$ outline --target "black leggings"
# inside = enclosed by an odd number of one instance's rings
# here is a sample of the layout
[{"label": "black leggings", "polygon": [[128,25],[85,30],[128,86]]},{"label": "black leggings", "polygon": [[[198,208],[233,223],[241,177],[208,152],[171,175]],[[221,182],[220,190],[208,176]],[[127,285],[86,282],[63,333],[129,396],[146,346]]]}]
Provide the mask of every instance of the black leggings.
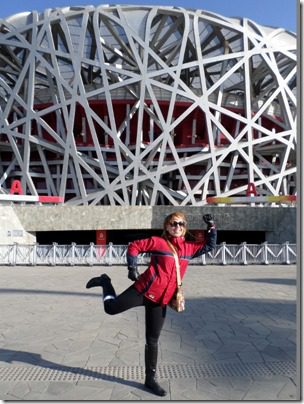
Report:
[{"label": "black leggings", "polygon": [[166,315],[166,306],[162,306],[158,304],[153,302],[146,298],[135,289],[133,285],[132,285],[114,299],[109,299],[104,302],[104,306],[106,314],[114,315],[125,311],[131,308],[139,306],[145,306],[146,339],[146,343],[149,345],[156,345],[158,341],[165,319]]}]

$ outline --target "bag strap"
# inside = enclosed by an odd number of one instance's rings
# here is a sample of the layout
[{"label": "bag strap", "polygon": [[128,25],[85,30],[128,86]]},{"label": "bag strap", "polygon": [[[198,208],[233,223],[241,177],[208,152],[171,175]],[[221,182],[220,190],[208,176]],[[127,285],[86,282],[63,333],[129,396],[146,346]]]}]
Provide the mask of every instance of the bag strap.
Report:
[{"label": "bag strap", "polygon": [[176,249],[175,248],[172,243],[168,240],[167,241],[167,242],[169,246],[172,251],[174,256],[176,269],[177,281],[177,286],[180,287],[181,287],[182,283],[181,281],[180,270],[180,265]]}]

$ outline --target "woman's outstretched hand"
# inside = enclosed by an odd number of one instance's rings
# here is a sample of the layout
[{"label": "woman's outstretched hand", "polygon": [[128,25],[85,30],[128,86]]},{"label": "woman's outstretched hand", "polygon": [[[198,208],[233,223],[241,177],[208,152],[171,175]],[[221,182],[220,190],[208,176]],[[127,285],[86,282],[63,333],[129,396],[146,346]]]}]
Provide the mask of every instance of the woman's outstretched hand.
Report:
[{"label": "woman's outstretched hand", "polygon": [[203,214],[203,219],[206,224],[207,224],[207,228],[208,230],[215,227],[215,224],[213,216],[210,214],[205,214],[204,216]]},{"label": "woman's outstretched hand", "polygon": [[139,277],[140,275],[137,268],[138,267],[128,266],[128,278],[133,281],[136,281]]}]

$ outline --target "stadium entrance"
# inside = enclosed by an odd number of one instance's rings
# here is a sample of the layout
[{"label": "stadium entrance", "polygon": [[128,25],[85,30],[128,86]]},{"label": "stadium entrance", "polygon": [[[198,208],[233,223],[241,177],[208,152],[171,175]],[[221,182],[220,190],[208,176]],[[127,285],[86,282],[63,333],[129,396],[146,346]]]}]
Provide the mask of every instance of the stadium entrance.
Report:
[{"label": "stadium entrance", "polygon": [[[42,244],[51,244],[55,242],[62,245],[74,243],[82,245],[87,245],[91,243],[98,244],[103,244],[96,242],[96,231],[92,230],[92,231],[43,231],[36,233],[37,243]],[[109,244],[110,242],[116,245],[126,245],[131,241],[138,239],[145,238],[155,235],[160,236],[163,230],[141,229],[137,230],[108,230],[106,233],[106,237],[105,244]],[[249,244],[260,244],[266,241],[266,234],[262,231],[222,231],[218,230],[218,244],[225,242],[228,244],[239,244],[246,241]]]}]

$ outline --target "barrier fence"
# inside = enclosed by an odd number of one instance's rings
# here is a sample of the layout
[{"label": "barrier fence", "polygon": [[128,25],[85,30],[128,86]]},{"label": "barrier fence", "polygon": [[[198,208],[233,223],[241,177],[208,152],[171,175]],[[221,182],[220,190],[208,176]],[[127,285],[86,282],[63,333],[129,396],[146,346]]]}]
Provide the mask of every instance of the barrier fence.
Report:
[{"label": "barrier fence", "polygon": [[[39,244],[27,245],[16,244],[10,245],[0,245],[0,265],[28,265],[71,266],[78,265],[91,266],[98,265],[102,266],[119,265],[127,265],[126,259],[127,245],[115,245],[111,243],[107,245],[96,245],[92,243],[89,245],[78,245],[74,243],[67,245],[58,245],[56,242],[51,245],[41,245]],[[223,243],[219,244],[212,252],[189,261],[191,265],[219,265],[282,264],[296,264],[297,250],[296,244],[290,244],[286,242],[282,244],[269,244],[266,242],[260,245],[243,243],[238,245],[234,245]],[[138,258],[139,265],[144,265],[148,263],[149,259],[149,254],[141,254]]]}]

